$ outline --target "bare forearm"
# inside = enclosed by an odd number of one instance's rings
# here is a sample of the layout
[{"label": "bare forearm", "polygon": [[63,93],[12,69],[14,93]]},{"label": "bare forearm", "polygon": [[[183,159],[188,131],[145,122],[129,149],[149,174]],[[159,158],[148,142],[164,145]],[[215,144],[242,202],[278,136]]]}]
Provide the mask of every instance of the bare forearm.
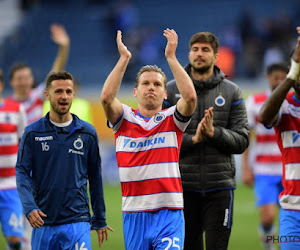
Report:
[{"label": "bare forearm", "polygon": [[101,102],[104,104],[108,104],[113,102],[120,88],[121,83],[128,64],[130,59],[130,58],[123,56],[124,57],[121,56],[116,65],[107,78],[104,84],[101,95]]},{"label": "bare forearm", "polygon": [[297,29],[298,35],[297,44],[292,56],[291,60],[291,64],[289,72],[286,78],[283,83],[279,85],[265,103],[261,109],[258,117],[259,121],[266,125],[273,125],[281,106],[286,96],[290,89],[295,83],[298,80],[300,72],[300,25]]},{"label": "bare forearm", "polygon": [[260,122],[266,125],[271,125],[274,121],[287,94],[295,82],[296,81],[291,79],[287,78],[286,78],[283,83],[276,88],[268,99],[264,104],[260,110],[258,118]]},{"label": "bare forearm", "polygon": [[69,55],[70,45],[66,45],[62,46],[62,44],[59,48],[58,53],[53,64],[51,71],[59,71],[64,69],[66,65]]},{"label": "bare forearm", "polygon": [[249,149],[250,151],[249,147],[250,148],[249,146],[242,155],[242,171],[244,172],[248,170],[249,168],[248,164],[249,160]]},{"label": "bare forearm", "polygon": [[171,57],[173,58],[167,58],[168,63],[175,79],[179,91],[185,101],[188,102],[194,101],[195,97],[195,92],[193,83],[191,79],[187,73],[182,66],[181,66],[176,57]]}]

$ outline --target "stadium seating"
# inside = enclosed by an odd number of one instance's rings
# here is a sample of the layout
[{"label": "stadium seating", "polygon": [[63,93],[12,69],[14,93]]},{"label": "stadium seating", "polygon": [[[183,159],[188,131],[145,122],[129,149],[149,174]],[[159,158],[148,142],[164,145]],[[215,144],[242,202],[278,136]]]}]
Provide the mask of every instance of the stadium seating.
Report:
[{"label": "stadium seating", "polygon": [[[10,66],[17,61],[27,62],[34,70],[34,74],[37,82],[43,81],[51,66],[57,51],[55,44],[51,41],[49,27],[51,23],[59,23],[65,26],[71,38],[71,52],[67,68],[71,72],[82,82],[86,85],[91,85],[99,83],[103,83],[118,57],[115,42],[115,31],[111,21],[111,9],[114,1],[86,1],[82,0],[72,1],[68,0],[62,1],[49,1],[44,0],[27,11],[21,23],[16,31],[6,39],[0,48],[0,65],[7,73]],[[182,64],[187,63],[188,41],[192,34],[199,31],[211,31],[217,35],[221,34],[223,27],[237,23],[244,8],[251,8],[255,13],[255,21],[257,25],[260,18],[282,10],[282,0],[255,0],[251,1],[251,6],[245,6],[244,1],[234,0],[216,0],[212,1],[176,0],[171,1],[166,0],[156,1],[131,0],[139,11],[139,26],[156,26],[158,31],[162,33],[163,29],[167,27],[174,28],[179,34],[178,58]],[[170,73],[162,52],[157,63],[170,77]],[[297,0],[290,0],[285,11],[289,12],[293,11],[293,5],[297,5]],[[9,80],[5,74],[5,81]]]}]

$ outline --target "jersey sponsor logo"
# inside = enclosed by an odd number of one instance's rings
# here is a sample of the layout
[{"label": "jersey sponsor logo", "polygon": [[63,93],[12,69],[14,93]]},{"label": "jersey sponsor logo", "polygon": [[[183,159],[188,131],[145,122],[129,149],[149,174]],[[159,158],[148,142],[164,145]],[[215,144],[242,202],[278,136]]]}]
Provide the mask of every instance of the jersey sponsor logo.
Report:
[{"label": "jersey sponsor logo", "polygon": [[165,119],[165,115],[160,113],[156,113],[158,114],[155,114],[154,119],[153,119],[155,123],[159,123],[163,121]]},{"label": "jersey sponsor logo", "polygon": [[79,154],[80,155],[84,155],[84,152],[78,151],[71,149],[69,149],[68,153]]},{"label": "jersey sponsor logo", "polygon": [[123,149],[127,147],[127,146],[132,149],[133,148],[140,148],[152,146],[158,144],[164,144],[166,140],[166,138],[164,137],[156,137],[158,138],[149,139],[134,141],[131,139],[124,139]]},{"label": "jersey sponsor logo", "polygon": [[288,112],[293,116],[296,117],[300,117],[300,107],[297,107],[293,105],[289,104],[287,110],[288,108]]},{"label": "jersey sponsor logo", "polygon": [[7,134],[5,135],[1,135],[0,138],[0,145],[2,145],[10,143],[14,140],[13,139],[12,135]]},{"label": "jersey sponsor logo", "polygon": [[215,104],[220,107],[225,105],[225,98],[220,94],[216,97],[215,102]]},{"label": "jersey sponsor logo", "polygon": [[294,143],[299,139],[300,135],[298,132],[294,132],[292,133],[293,143]]},{"label": "jersey sponsor logo", "polygon": [[9,115],[7,113],[4,119],[6,123],[10,123],[11,119]]},{"label": "jersey sponsor logo", "polygon": [[287,131],[281,132],[281,136],[284,149],[285,148],[296,147],[300,147],[300,133],[298,131],[294,130],[290,131]]},{"label": "jersey sponsor logo", "polygon": [[120,135],[117,137],[116,142],[116,152],[137,152],[149,150],[153,149],[166,148],[173,147],[178,148],[178,145],[176,132],[172,131],[167,131],[169,132],[162,132],[151,135],[147,137],[139,137],[137,138]]},{"label": "jersey sponsor logo", "polygon": [[13,112],[0,112],[0,123],[6,123],[10,125],[17,125],[19,124],[19,120],[20,116],[19,113]]},{"label": "jersey sponsor logo", "polygon": [[42,137],[35,137],[35,141],[44,141],[53,140],[53,136],[46,136]]}]

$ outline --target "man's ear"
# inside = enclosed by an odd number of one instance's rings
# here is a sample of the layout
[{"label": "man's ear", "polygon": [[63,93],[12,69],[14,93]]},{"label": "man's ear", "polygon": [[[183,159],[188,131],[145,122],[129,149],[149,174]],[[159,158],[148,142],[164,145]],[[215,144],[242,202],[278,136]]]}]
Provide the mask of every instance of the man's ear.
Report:
[{"label": "man's ear", "polygon": [[218,61],[219,55],[217,52],[214,56],[214,64]]},{"label": "man's ear", "polygon": [[0,91],[2,91],[3,90],[5,86],[4,82],[0,81]]},{"label": "man's ear", "polygon": [[133,90],[133,96],[136,97],[137,97],[137,89],[135,87]]},{"label": "man's ear", "polygon": [[44,90],[44,95],[47,101],[48,99],[49,101],[49,94],[47,90],[45,92]]}]

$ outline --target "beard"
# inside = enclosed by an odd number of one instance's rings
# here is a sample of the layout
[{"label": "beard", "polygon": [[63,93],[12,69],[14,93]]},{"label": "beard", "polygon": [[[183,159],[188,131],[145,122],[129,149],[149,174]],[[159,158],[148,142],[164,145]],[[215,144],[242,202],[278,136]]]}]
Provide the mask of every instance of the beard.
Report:
[{"label": "beard", "polygon": [[207,65],[200,67],[194,67],[192,64],[192,67],[194,71],[195,72],[202,75],[203,74],[208,73],[211,67],[211,65]]},{"label": "beard", "polygon": [[63,115],[68,113],[71,107],[71,105],[69,105],[69,107],[67,109],[61,110],[57,107],[59,106],[55,104],[50,102],[50,104],[54,112],[59,115]]}]

